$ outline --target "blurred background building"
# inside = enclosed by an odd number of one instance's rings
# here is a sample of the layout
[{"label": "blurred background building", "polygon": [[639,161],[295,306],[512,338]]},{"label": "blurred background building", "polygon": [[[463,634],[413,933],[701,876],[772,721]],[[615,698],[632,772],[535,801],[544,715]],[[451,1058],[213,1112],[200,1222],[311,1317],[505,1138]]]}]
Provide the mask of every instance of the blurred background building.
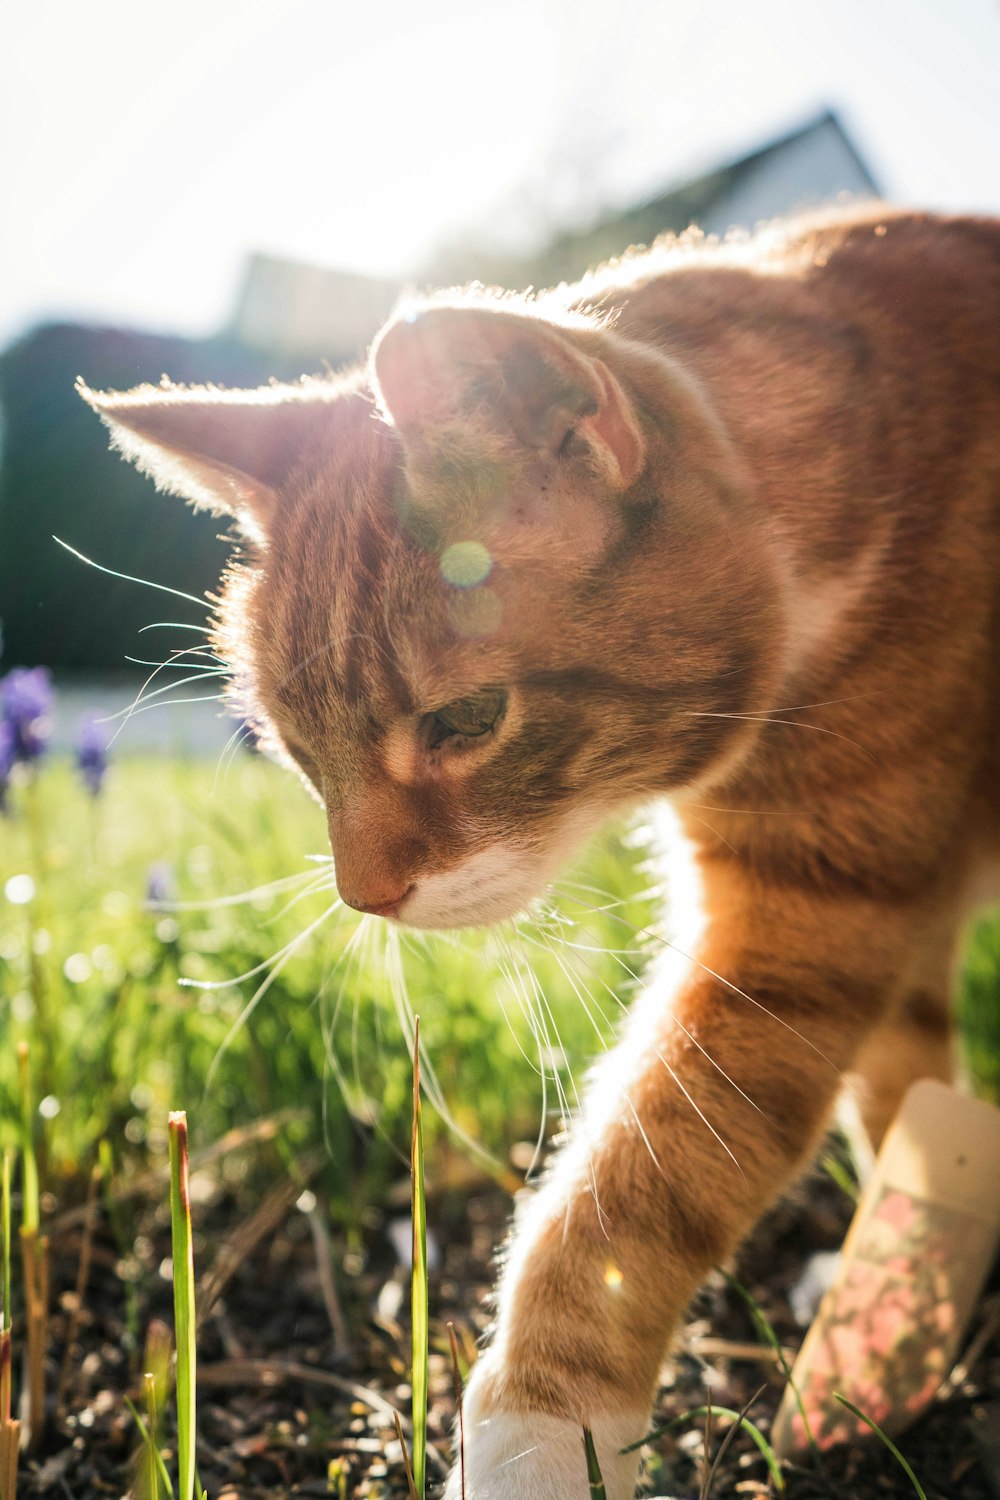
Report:
[{"label": "blurred background building", "polygon": [[[403,289],[402,283],[257,253],[250,256],[242,272],[232,316],[216,336],[199,339],[163,336],[144,331],[63,323],[37,327],[0,356],[0,394],[5,425],[0,478],[0,598],[3,602],[4,661],[92,672],[114,672],[136,651],[140,629],[161,616],[154,596],[134,583],[89,570],[51,538],[79,539],[81,517],[100,517],[101,561],[114,556],[120,569],[200,596],[214,586],[228,551],[217,518],[191,514],[108,451],[105,431],[73,391],[79,374],[94,388],[124,388],[168,374],[174,381],[241,386],[342,365],[360,356]],[[827,112],[794,131],[627,210],[556,237],[530,254],[500,254],[488,241],[444,247],[413,284],[482,281],[516,287],[572,280],[603,259],[694,223],[714,233],[844,197],[877,196],[877,183],[836,117]]]},{"label": "blurred background building", "polygon": [[535,288],[573,279],[602,260],[694,223],[712,234],[832,200],[879,195],[932,207],[1000,211],[1000,16],[992,0],[958,0],[945,11],[928,1],[846,0],[833,12],[763,0],[750,17],[737,0],[620,0],[511,0],[508,7],[429,0],[418,13],[394,0],[377,12],[347,15],[316,0],[222,0],[208,11],[195,0],[181,0],[160,20],[125,0],[103,0],[101,31],[68,0],[15,7],[12,45],[0,63],[0,188],[10,212],[0,255],[0,669],[35,664],[104,677],[159,652],[145,625],[205,617],[195,606],[87,567],[51,540],[60,537],[104,566],[200,597],[213,588],[229,548],[218,519],[186,510],[109,452],[103,428],[73,392],[78,375],[95,387],[125,388],[160,378],[241,386],[331,369],[357,359],[403,288],[479,281]]}]

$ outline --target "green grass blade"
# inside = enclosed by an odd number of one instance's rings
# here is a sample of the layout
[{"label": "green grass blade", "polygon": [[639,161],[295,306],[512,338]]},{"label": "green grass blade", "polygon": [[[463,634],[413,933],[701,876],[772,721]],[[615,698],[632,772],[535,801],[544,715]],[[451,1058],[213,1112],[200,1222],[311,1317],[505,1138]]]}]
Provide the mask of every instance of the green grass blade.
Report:
[{"label": "green grass blade", "polygon": [[412,1464],[414,1484],[419,1500],[425,1498],[429,1343],[429,1295],[428,1290],[426,1212],[421,1104],[419,1048],[419,1016],[415,1020],[413,1055],[413,1121],[411,1143],[412,1214],[412,1270],[411,1293],[412,1337],[412,1421],[413,1443]]},{"label": "green grass blade", "polygon": [[659,1427],[653,1429],[642,1438],[619,1451],[623,1454],[630,1453],[682,1425],[705,1417],[710,1410],[713,1417],[725,1417],[739,1424],[755,1444],[766,1462],[774,1487],[779,1491],[784,1491],[785,1485],[778,1460],[771,1445],[752,1421],[744,1414],[734,1409],[715,1405],[692,1408]]},{"label": "green grass blade", "polygon": [[33,1110],[32,1103],[30,1057],[28,1042],[22,1041],[18,1044],[18,1065],[21,1089],[22,1109],[22,1231],[29,1235],[38,1232],[40,1222],[38,1170],[34,1147]]},{"label": "green grass blade", "polygon": [[588,1427],[583,1426],[583,1443],[585,1452],[590,1500],[606,1500],[606,1491],[591,1431]]},{"label": "green grass blade", "polygon": [[[12,1355],[12,1337],[9,1329],[5,1329],[0,1332],[0,1433],[9,1426],[11,1421]],[[3,1466],[0,1462],[0,1483],[2,1483]]]},{"label": "green grass blade", "polygon": [[195,1493],[196,1360],[195,1343],[196,1314],[188,1164],[186,1112],[173,1110],[169,1116],[170,1189],[175,1322],[177,1419],[178,1425],[178,1500],[193,1500]]},{"label": "green grass blade", "polygon": [[464,1424],[464,1395],[459,1355],[454,1323],[449,1320],[448,1329],[453,1377],[453,1386],[459,1438],[459,1455],[460,1493],[464,1500],[466,1493],[465,1422]]},{"label": "green grass blade", "polygon": [[[748,1415],[750,1410],[767,1387],[765,1381],[746,1401],[740,1412],[738,1421],[733,1424],[721,1443],[713,1461],[706,1469],[702,1500],[709,1500],[714,1481],[729,1448]],[[707,1437],[706,1439],[706,1464],[708,1458]]]},{"label": "green grass blade", "polygon": [[[153,1435],[142,1416],[129,1397],[125,1395],[124,1402],[136,1425],[147,1453],[148,1461],[162,1483],[169,1500],[174,1500],[174,1490],[169,1474],[162,1456],[158,1449]],[[154,1500],[158,1500],[157,1492],[155,1488],[150,1492]]]},{"label": "green grass blade", "polygon": [[[407,1493],[410,1500],[418,1500],[412,1468],[407,1447],[401,1419],[398,1412],[393,1409],[393,1418],[402,1456],[402,1460],[407,1483]],[[343,1486],[346,1494],[346,1479]],[[342,1481],[345,1476],[341,1475]]]},{"label": "green grass blade", "polygon": [[11,1189],[13,1153],[8,1147],[3,1154],[2,1181],[2,1205],[0,1205],[0,1236],[2,1236],[2,1307],[0,1307],[0,1331],[9,1331],[11,1326]]},{"label": "green grass blade", "polygon": [[831,1179],[852,1202],[857,1206],[860,1197],[859,1190],[848,1169],[842,1161],[832,1153],[828,1153],[820,1160],[820,1165]]},{"label": "green grass blade", "polygon": [[925,1492],[910,1465],[898,1448],[875,1421],[840,1393],[834,1392],[834,1398],[871,1429],[893,1456],[910,1481],[920,1500],[927,1500]]},{"label": "green grass blade", "polygon": [[149,1431],[149,1441],[147,1445],[148,1467],[148,1480],[150,1500],[159,1500],[158,1463],[163,1462],[157,1447],[158,1420],[156,1386],[156,1378],[153,1372],[145,1372],[144,1377],[144,1389],[146,1400]]},{"label": "green grass blade", "polygon": [[740,1297],[748,1309],[760,1339],[773,1349],[795,1400],[809,1445],[816,1457],[820,1458],[820,1451],[811,1427],[805,1404],[800,1390],[773,1326],[754,1298],[729,1272],[721,1270],[728,1286]]}]

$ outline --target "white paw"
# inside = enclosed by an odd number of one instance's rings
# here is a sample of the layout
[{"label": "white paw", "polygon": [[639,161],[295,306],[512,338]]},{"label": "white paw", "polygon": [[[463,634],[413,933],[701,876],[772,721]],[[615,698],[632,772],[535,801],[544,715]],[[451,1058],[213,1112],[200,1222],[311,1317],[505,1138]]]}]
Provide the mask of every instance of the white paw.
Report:
[{"label": "white paw", "polygon": [[[486,1417],[478,1416],[465,1405],[465,1500],[590,1500],[582,1427],[570,1421],[546,1415],[496,1412]],[[608,1500],[633,1500],[639,1461],[637,1452],[622,1456],[620,1448],[641,1438],[646,1430],[644,1416],[596,1418],[592,1424],[593,1439]],[[461,1473],[457,1464],[445,1489],[444,1500],[463,1500]]]}]

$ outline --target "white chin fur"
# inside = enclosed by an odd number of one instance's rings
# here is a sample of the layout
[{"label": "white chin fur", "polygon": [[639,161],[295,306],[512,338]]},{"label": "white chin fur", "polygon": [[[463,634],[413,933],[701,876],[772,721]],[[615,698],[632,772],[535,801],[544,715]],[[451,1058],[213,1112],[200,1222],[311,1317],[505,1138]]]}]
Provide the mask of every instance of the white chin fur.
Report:
[{"label": "white chin fur", "polygon": [[421,879],[399,910],[399,920],[405,925],[428,929],[440,929],[487,925],[517,916],[544,889],[550,868],[526,851],[494,845],[467,859],[453,870]]},{"label": "white chin fur", "polygon": [[[582,1427],[566,1419],[537,1414],[496,1413],[478,1421],[473,1412],[465,1411],[465,1500],[590,1500]],[[641,1438],[647,1429],[645,1416],[623,1414],[594,1419],[592,1433],[608,1500],[633,1500],[639,1463],[638,1452],[622,1456],[619,1449]],[[448,1481],[442,1500],[462,1500],[461,1474],[457,1465]]]},{"label": "white chin fur", "polygon": [[452,870],[420,878],[413,892],[404,902],[397,916],[404,925],[433,930],[489,925],[520,915],[544,890],[584,840],[603,822],[607,811],[594,808],[566,819],[557,831],[548,833],[543,850],[528,850],[510,841],[498,841],[464,860]]}]

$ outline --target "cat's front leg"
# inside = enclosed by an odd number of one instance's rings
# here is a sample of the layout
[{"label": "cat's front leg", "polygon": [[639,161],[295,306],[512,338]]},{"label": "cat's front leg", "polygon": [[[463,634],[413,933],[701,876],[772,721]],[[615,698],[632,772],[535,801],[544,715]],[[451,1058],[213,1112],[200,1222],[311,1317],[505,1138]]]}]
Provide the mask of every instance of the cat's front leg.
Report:
[{"label": "cat's front leg", "polygon": [[[637,1463],[620,1451],[647,1431],[661,1360],[690,1296],[709,1270],[728,1254],[806,1156],[824,1127],[843,1075],[881,1014],[918,913],[897,914],[855,898],[817,901],[734,881],[716,906],[726,919],[715,923],[697,950],[674,948],[633,1011],[626,1037],[597,1071],[583,1117],[513,1238],[502,1284],[495,1337],[468,1384],[465,1415],[466,1500],[585,1500],[589,1493],[582,1437],[584,1423],[593,1430],[609,1500],[632,1500]],[[450,1480],[446,1500],[460,1500],[458,1473]]]},{"label": "cat's front leg", "polygon": [[[574,1419],[497,1407],[490,1393],[492,1361],[488,1354],[480,1362],[465,1394],[464,1421],[467,1436],[464,1500],[575,1500],[589,1496],[582,1424]],[[629,1444],[638,1442],[648,1431],[648,1411],[640,1422],[638,1413],[597,1418],[592,1434],[608,1500],[633,1500],[639,1465],[639,1451],[623,1452]],[[462,1471],[457,1466],[447,1484],[444,1500],[463,1500]]]}]

